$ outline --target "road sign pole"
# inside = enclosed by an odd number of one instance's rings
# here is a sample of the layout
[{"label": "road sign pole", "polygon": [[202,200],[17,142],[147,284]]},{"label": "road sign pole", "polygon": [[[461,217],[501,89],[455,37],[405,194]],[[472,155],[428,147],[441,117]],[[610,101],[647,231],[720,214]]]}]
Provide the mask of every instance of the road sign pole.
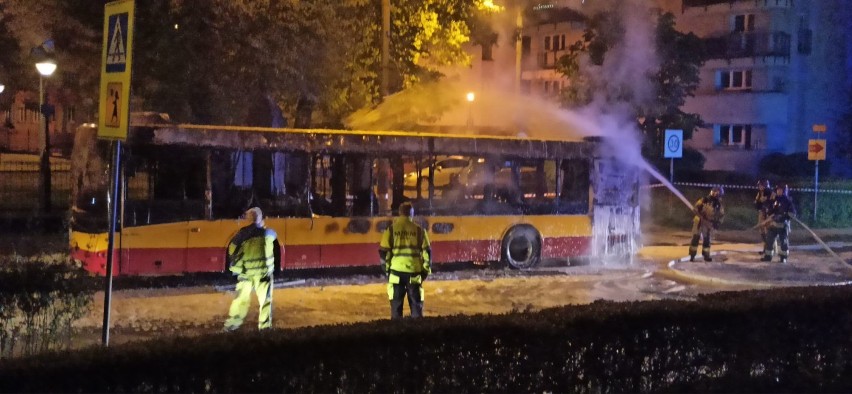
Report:
[{"label": "road sign pole", "polygon": [[108,346],[109,342],[111,298],[114,260],[114,244],[116,225],[118,216],[119,206],[120,168],[121,140],[116,140],[114,151],[113,174],[110,206],[109,209],[110,218],[108,239],[105,286],[104,289],[104,305],[102,331],[102,346]]},{"label": "road sign pole", "polygon": [[814,195],[814,200],[813,217],[813,221],[815,225],[817,218],[818,196],[818,186],[819,164],[819,160],[815,160],[815,172]]},{"label": "road sign pole", "polygon": [[672,158],[670,158],[670,183],[674,184],[673,179],[673,163],[674,159]]}]

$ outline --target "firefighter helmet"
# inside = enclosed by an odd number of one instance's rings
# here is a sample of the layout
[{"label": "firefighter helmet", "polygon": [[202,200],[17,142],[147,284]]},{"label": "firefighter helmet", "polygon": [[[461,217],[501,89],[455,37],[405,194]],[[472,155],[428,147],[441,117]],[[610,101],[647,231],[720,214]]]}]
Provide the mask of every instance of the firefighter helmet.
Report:
[{"label": "firefighter helmet", "polygon": [[770,182],[768,179],[762,179],[757,182],[757,186],[762,186],[765,188],[769,188],[771,187]]},{"label": "firefighter helmet", "polygon": [[[776,185],[774,191],[775,189],[776,194],[780,194],[786,196],[788,196],[789,190],[789,189],[788,185],[780,183]],[[779,192],[780,189],[780,193]]]},{"label": "firefighter helmet", "polygon": [[715,192],[720,197],[724,195],[724,187],[720,186],[714,186],[711,190],[711,194],[713,194]]}]

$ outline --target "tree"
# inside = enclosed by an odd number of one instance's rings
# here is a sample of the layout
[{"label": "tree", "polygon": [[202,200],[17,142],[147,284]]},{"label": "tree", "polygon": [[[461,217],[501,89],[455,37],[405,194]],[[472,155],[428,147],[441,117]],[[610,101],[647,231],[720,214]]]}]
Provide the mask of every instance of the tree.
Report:
[{"label": "tree", "polygon": [[[270,105],[280,107],[301,127],[310,127],[313,117],[328,126],[339,126],[344,117],[357,109],[379,101],[381,17],[379,2],[372,0],[347,0],[340,2],[317,0],[213,0],[197,1],[175,0],[137,1],[134,52],[133,99],[134,110],[151,110],[169,113],[177,120],[187,122],[239,124],[263,124]],[[0,0],[3,21],[8,23],[22,49],[20,53],[48,38],[55,37],[63,83],[87,97],[97,98],[102,34],[104,1],[78,0]],[[392,91],[397,91],[420,81],[437,78],[439,66],[462,63],[469,61],[461,46],[469,38],[467,23],[473,9],[486,0],[394,0],[391,35]]]},{"label": "tree", "polygon": [[[656,62],[648,61],[632,70],[602,67],[615,48],[624,51],[624,41],[630,36],[624,12],[609,11],[597,14],[590,18],[582,40],[571,45],[567,54],[558,59],[557,70],[570,79],[570,86],[561,92],[560,99],[565,107],[576,107],[588,105],[597,99],[609,103],[628,103],[644,136],[643,153],[648,158],[658,158],[662,156],[662,141],[665,129],[684,129],[684,138],[690,139],[693,132],[702,122],[698,114],[684,113],[680,108],[684,103],[686,97],[692,96],[699,83],[699,68],[703,64],[704,52],[702,41],[692,33],[686,34],[678,32],[675,28],[675,17],[670,13],[659,14],[653,33],[653,50],[656,54]],[[648,89],[636,85],[647,82]],[[627,60],[636,60],[622,55]]]}]

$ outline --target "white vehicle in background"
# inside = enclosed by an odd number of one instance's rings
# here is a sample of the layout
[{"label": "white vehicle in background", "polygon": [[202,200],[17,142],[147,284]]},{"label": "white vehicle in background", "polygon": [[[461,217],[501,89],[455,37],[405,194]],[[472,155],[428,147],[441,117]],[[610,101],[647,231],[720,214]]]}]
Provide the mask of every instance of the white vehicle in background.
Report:
[{"label": "white vehicle in background", "polygon": [[416,197],[416,192],[419,184],[422,196],[427,195],[429,184],[433,183],[435,189],[438,194],[445,188],[450,185],[452,179],[471,166],[471,159],[461,156],[448,156],[436,160],[434,164],[434,169],[432,174],[433,178],[430,178],[430,168],[426,166],[420,169],[419,176],[416,170],[405,174],[404,179],[404,188],[408,197]]}]

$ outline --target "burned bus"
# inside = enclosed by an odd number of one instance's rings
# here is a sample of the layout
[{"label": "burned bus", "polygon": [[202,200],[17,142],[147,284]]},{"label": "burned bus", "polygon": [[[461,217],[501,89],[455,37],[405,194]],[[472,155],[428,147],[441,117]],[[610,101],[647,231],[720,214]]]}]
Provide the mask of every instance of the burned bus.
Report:
[{"label": "burned bus", "polygon": [[[248,207],[259,206],[266,216],[266,225],[279,233],[283,270],[378,265],[377,244],[401,201],[412,201],[418,222],[430,233],[434,264],[454,262],[488,262],[524,270],[547,258],[573,261],[607,255],[630,256],[634,253],[638,228],[636,172],[601,154],[601,140],[592,138],[564,141],[494,136],[477,136],[425,133],[243,127],[173,124],[161,115],[143,117],[135,117],[122,148],[119,181],[120,199],[113,254],[114,275],[163,275],[224,271],[225,247],[230,237],[244,224],[238,218]],[[72,159],[73,185],[70,244],[72,258],[94,274],[105,274],[108,233],[112,141],[98,140],[95,125],[85,125],[77,131]],[[456,168],[449,170],[448,157]]]}]

